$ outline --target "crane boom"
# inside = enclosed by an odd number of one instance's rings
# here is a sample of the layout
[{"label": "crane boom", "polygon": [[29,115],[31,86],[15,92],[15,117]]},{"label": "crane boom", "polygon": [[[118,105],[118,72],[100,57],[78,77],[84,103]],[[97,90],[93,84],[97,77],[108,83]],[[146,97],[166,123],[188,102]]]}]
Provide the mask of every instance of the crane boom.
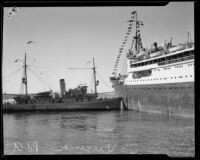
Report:
[{"label": "crane boom", "polygon": [[91,68],[67,68],[70,69],[93,69]]}]

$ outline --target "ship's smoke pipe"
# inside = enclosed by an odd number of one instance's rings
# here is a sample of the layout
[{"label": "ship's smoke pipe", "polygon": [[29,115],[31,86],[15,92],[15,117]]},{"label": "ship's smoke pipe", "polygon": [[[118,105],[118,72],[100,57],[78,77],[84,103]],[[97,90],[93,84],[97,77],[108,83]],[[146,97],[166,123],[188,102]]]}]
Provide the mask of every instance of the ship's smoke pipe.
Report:
[{"label": "ship's smoke pipe", "polygon": [[66,89],[65,84],[65,80],[64,79],[60,79],[60,91],[61,97],[63,97],[65,93]]},{"label": "ship's smoke pipe", "polygon": [[157,49],[157,42],[153,42],[155,43],[153,44],[156,51]]}]

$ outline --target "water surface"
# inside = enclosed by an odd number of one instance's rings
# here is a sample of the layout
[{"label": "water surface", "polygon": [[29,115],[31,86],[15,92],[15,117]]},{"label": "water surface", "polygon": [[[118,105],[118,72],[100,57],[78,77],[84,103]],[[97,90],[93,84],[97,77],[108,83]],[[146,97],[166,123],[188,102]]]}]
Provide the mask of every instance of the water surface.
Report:
[{"label": "water surface", "polygon": [[144,113],[132,111],[84,111],[80,112],[35,113],[4,114],[3,118],[4,130],[4,153],[7,154],[73,154],[166,154],[170,156],[194,157],[194,119],[179,117],[170,117],[165,115],[149,113]]}]

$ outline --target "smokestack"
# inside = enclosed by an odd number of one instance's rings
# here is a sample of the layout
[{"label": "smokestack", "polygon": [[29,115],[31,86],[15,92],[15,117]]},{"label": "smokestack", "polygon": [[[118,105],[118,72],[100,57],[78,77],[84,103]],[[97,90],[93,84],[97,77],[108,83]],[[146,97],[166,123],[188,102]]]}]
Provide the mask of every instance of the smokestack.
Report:
[{"label": "smokestack", "polygon": [[60,79],[60,89],[61,97],[63,97],[65,93],[66,89],[65,84],[65,80],[64,79]]},{"label": "smokestack", "polygon": [[154,42],[154,45],[156,51],[157,49],[157,42]]}]

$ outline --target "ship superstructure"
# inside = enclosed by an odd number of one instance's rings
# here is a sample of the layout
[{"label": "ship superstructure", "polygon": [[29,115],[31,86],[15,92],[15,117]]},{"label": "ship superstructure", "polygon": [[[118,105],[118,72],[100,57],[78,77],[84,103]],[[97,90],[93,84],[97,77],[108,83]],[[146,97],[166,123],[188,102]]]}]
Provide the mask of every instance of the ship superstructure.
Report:
[{"label": "ship superstructure", "polygon": [[135,23],[135,37],[134,35],[131,47],[126,55],[127,55],[127,64],[126,70],[127,74],[117,74],[116,69],[114,70],[113,75],[110,79],[113,85],[116,95],[123,97],[124,101],[125,101],[128,108],[141,111],[146,111],[164,113],[171,115],[179,115],[194,116],[194,44],[191,40],[191,36],[188,32],[188,38],[186,43],[175,45],[172,44],[172,39],[160,46],[155,42],[152,44],[151,49],[143,48],[141,40],[140,31],[140,25],[144,23],[137,19],[137,13],[135,10],[132,14],[134,18],[129,21]]}]

